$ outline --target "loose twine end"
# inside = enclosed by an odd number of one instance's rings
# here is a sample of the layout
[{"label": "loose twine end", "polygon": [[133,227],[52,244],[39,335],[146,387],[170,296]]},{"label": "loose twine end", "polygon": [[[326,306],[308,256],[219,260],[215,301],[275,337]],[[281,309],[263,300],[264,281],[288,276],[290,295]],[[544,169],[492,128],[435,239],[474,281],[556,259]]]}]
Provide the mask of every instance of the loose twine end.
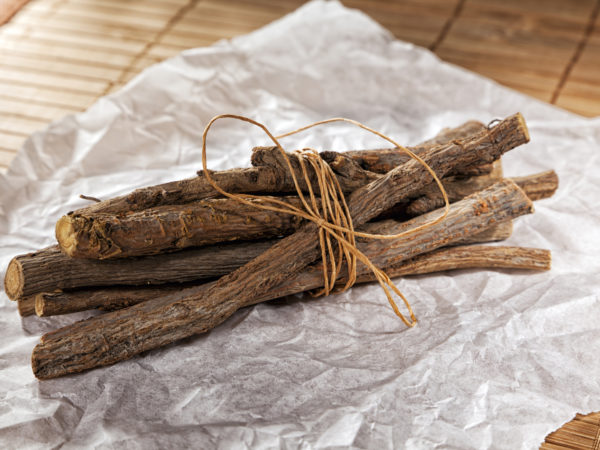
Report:
[{"label": "loose twine end", "polygon": [[486,125],[487,130],[489,130],[495,126],[496,124],[501,122],[501,119],[496,118],[492,120]]},{"label": "loose twine end", "polygon": [[[355,120],[344,118],[334,118],[316,122],[275,137],[263,124],[244,116],[223,114],[212,118],[205,128],[202,137],[202,156],[203,174],[214,189],[226,197],[257,208],[294,215],[313,222],[320,228],[318,233],[323,269],[323,288],[312,295],[318,296],[348,290],[357,280],[357,261],[361,262],[371,270],[380,284],[394,312],[407,327],[414,327],[417,322],[411,305],[385,272],[375,266],[356,246],[356,237],[375,239],[397,239],[427,228],[444,220],[449,212],[449,200],[443,185],[433,169],[421,158],[389,137]],[[297,158],[308,193],[308,200],[304,194],[287,153],[278,140],[314,127],[335,122],[344,122],[352,124],[384,139],[419,162],[430,173],[440,190],[444,199],[445,207],[444,213],[422,225],[395,235],[383,235],[366,233],[355,231],[350,212],[337,177],[327,162],[322,159],[317,151],[311,148],[295,151],[291,155]],[[299,208],[277,199],[271,199],[249,194],[234,194],[225,191],[217,185],[207,167],[206,141],[209,130],[216,121],[225,118],[229,118],[246,122],[261,128],[269,137],[281,153],[287,165],[303,208]],[[320,197],[319,202],[312,186],[307,166],[313,169]],[[345,260],[347,282],[340,289],[336,286]],[[392,295],[397,295],[403,302],[408,312],[409,319],[400,311]],[[249,201],[253,199],[263,199],[261,204]]]},{"label": "loose twine end", "polygon": [[103,201],[95,197],[89,196],[82,194],[81,193],[79,197],[84,200],[87,200],[99,203]]}]

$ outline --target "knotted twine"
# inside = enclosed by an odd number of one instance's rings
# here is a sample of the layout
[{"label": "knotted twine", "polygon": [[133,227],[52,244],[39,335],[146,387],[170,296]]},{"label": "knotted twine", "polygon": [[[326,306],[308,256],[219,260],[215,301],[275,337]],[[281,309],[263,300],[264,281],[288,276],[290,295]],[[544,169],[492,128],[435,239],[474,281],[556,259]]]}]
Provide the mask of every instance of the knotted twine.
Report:
[{"label": "knotted twine", "polygon": [[[333,291],[344,260],[347,267],[347,280],[345,285],[335,292],[342,292],[350,288],[357,280],[357,261],[362,262],[371,270],[383,289],[394,312],[406,326],[413,327],[417,321],[410,304],[386,273],[374,265],[356,246],[356,237],[375,239],[397,239],[430,227],[445,219],[449,211],[449,202],[447,194],[440,180],[433,169],[421,158],[389,137],[355,120],[344,118],[333,118],[313,123],[275,137],[264,124],[244,116],[223,113],[212,118],[205,128],[202,137],[202,162],[204,175],[213,188],[224,196],[244,204],[261,209],[294,215],[315,223],[319,228],[318,236],[320,245],[324,280],[323,289],[313,295],[327,295]],[[445,203],[444,212],[433,220],[395,235],[370,234],[354,230],[352,219],[341,187],[333,170],[320,156],[316,150],[309,148],[294,151],[292,155],[297,158],[308,190],[310,203],[305,198],[290,160],[279,139],[304,131],[313,127],[334,122],[346,122],[361,128],[384,139],[419,162],[431,175],[439,188]],[[275,198],[246,194],[235,194],[224,191],[213,179],[207,167],[207,158],[206,141],[209,130],[216,121],[225,118],[230,118],[246,122],[261,128],[273,142],[281,153],[287,165],[295,187],[304,209],[299,208]],[[306,166],[307,161],[312,168],[317,179],[321,201],[319,206]],[[409,313],[410,321],[400,311],[389,289],[402,299]],[[337,243],[337,254],[334,250],[333,238]],[[252,199],[260,199],[262,204],[251,202]]]}]

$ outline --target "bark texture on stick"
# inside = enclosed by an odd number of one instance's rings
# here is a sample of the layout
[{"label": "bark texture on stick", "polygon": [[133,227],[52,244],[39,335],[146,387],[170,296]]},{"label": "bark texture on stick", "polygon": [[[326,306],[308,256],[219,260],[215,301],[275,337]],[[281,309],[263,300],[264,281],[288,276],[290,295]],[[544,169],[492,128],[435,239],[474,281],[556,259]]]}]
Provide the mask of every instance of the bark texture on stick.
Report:
[{"label": "bark texture on stick", "polygon": [[[381,148],[383,149],[360,150],[351,150],[343,153],[358,162],[361,167],[367,170],[378,173],[387,173],[395,167],[406,162],[411,159],[409,155],[397,148]],[[433,147],[455,141],[459,141],[486,129],[485,125],[477,121],[469,121],[457,128],[442,130],[436,137],[414,147],[407,147],[414,153],[422,157]],[[471,165],[460,166],[450,171],[449,175],[460,176],[473,176],[482,175],[490,172],[492,169],[491,163],[475,163]]]},{"label": "bark texture on stick", "polygon": [[[204,199],[215,198],[220,196],[206,180],[200,171],[199,176],[191,178],[138,189],[129,194],[100,202],[75,211],[76,214],[89,214],[102,213],[121,214],[145,209],[167,204],[182,204]],[[234,169],[210,173],[219,186],[228,192],[265,194],[272,193],[291,193],[295,192],[294,186],[284,179],[281,172],[270,167],[253,167],[241,169]],[[452,129],[446,129],[435,138],[413,148],[421,155],[433,147],[450,142],[456,139],[461,139],[484,129],[484,125],[478,122],[471,121]],[[382,156],[385,161],[376,156],[372,168],[365,156],[371,154],[376,155],[379,150],[366,150],[357,157],[350,154],[352,158],[358,161],[362,161],[362,167],[366,170],[383,173],[387,172],[397,165],[392,165],[388,157]],[[382,172],[378,167],[386,163],[387,170]],[[395,160],[407,161],[404,154],[400,159],[395,155]],[[457,167],[455,171],[461,171],[461,167]],[[398,154],[397,149],[392,152]],[[472,171],[466,175],[473,175]]]},{"label": "bark texture on stick", "polygon": [[[502,170],[500,165],[500,161],[495,162],[493,171],[489,174],[468,178],[459,178],[453,177],[444,179],[443,183],[451,202],[456,201],[470,194],[486,187],[492,184],[497,176],[501,176]],[[554,170],[548,171],[527,176],[509,178],[522,188],[531,200],[538,200],[550,197],[554,194],[558,187],[558,178]],[[422,196],[412,201],[406,206],[395,212],[398,214],[404,213],[410,217],[425,213],[439,207],[443,206],[444,202],[438,187],[433,184],[427,187],[421,192]]]},{"label": "bark texture on stick", "polygon": [[[290,234],[298,227],[301,221],[295,216],[254,208],[230,199],[211,199],[180,205],[163,206],[125,215],[101,214],[72,214],[61,217],[56,226],[56,236],[62,251],[69,256],[79,258],[105,259],[158,254],[194,246],[201,246],[237,240],[252,240]],[[488,186],[502,177],[501,161],[496,161],[490,174],[444,182],[450,201],[454,202]],[[387,216],[412,217],[435,209],[444,203],[436,185],[429,186],[419,193],[420,197],[408,204],[399,205],[388,212]],[[330,161],[331,165],[354,190],[380,177],[373,177],[360,170],[338,155]],[[281,157],[265,154],[263,164],[277,167],[286,164]],[[281,199],[296,207],[302,207],[298,197],[289,196]],[[266,201],[254,200],[257,205],[266,203]],[[294,165],[298,173],[297,161]]]},{"label": "bark texture on stick", "polygon": [[[134,259],[103,261],[70,258],[62,254],[56,245],[39,251],[15,257],[10,263],[5,278],[6,293],[12,300],[42,292],[49,292],[59,289],[69,289],[92,286],[155,284],[201,280],[217,277],[229,272],[248,261],[242,256],[247,252],[255,256],[269,248],[272,243],[265,241],[257,241],[252,243],[226,244],[197,249],[187,249],[175,254],[166,254]],[[553,195],[558,186],[558,179],[554,170],[513,179],[526,193],[532,199],[542,199]],[[488,236],[477,242],[487,242],[509,238],[513,226],[507,222],[485,232]]]},{"label": "bark texture on stick", "polygon": [[[182,283],[205,280],[219,277],[233,271],[270,248],[277,240],[259,241],[222,244],[207,247],[186,249],[176,253],[162,254],[139,258],[121,259],[106,261],[72,258],[63,254],[56,245],[39,251],[15,257],[9,265],[8,273],[16,272],[12,279],[21,280],[15,284],[4,282],[7,292],[12,300],[17,300],[25,296],[86,287],[96,287],[120,285],[158,285],[168,283]],[[507,222],[498,224],[473,237],[469,238],[460,244],[488,242],[507,239],[512,234],[512,224]],[[371,233],[379,233],[380,222],[364,224],[361,230]]]},{"label": "bark texture on stick", "polygon": [[[297,273],[318,256],[318,250],[315,244],[316,227],[309,223],[293,235],[284,239],[269,250],[231,274],[225,276],[201,294],[159,298],[69,326],[43,336],[32,356],[33,372],[39,378],[50,378],[116,362],[195,334],[204,332],[218,325],[241,307],[271,298],[278,285],[284,282],[291,282],[293,292],[300,292]],[[479,232],[494,223],[511,219],[533,211],[533,205],[520,188],[510,181],[504,181],[452,205],[450,218],[446,221],[394,242],[391,246],[386,241],[374,262],[381,267],[396,265],[405,260],[450,244],[468,235]],[[397,179],[396,170],[386,176],[387,182],[365,188],[351,196],[349,204],[353,219],[360,224],[384,204],[382,198],[404,191],[403,182]],[[406,229],[431,221],[440,211],[436,211],[404,223]],[[417,167],[409,168],[405,172],[416,174]],[[365,268],[361,266],[358,273],[366,273]],[[295,254],[295,258],[291,261],[288,254]]]},{"label": "bark texture on stick", "polygon": [[[220,199],[199,202],[182,206],[167,206],[122,216],[95,214],[80,212],[63,216],[56,225],[56,236],[62,251],[73,257],[105,259],[110,258],[149,255],[191,246],[205,245],[219,241],[241,239],[252,239],[290,233],[298,223],[285,214],[256,210],[228,199]],[[336,173],[338,180],[346,192],[351,192],[382,177],[364,170],[344,155],[331,152],[324,156]],[[256,150],[253,156],[253,163],[268,167],[281,174],[283,184],[293,185],[291,174],[287,169],[287,163],[277,149]],[[453,201],[489,185],[498,175],[499,163],[496,172],[467,182],[453,181],[449,190]],[[433,193],[409,205],[410,217],[436,208],[441,198],[440,193]],[[461,147],[473,139],[466,138],[452,142],[450,146]],[[290,159],[295,172],[300,173],[299,163],[295,157]],[[480,134],[491,135],[492,131],[483,130]],[[479,145],[486,146],[491,142],[479,141]],[[211,209],[217,209],[216,215]],[[435,147],[428,152],[435,152]]]},{"label": "bark texture on stick", "polygon": [[475,235],[466,237],[466,238],[459,241],[458,244],[463,245],[490,242],[502,241],[508,239],[512,235],[513,229],[512,221],[508,221],[502,222],[491,226],[485,230]]},{"label": "bark texture on stick", "polygon": [[98,308],[109,311],[125,308],[155,298],[190,289],[192,286],[188,284],[168,284],[159,286],[142,286],[128,287],[118,286],[112,287],[83,289],[72,291],[64,291],[37,294],[33,296],[34,304],[34,314],[42,317],[66,314]]},{"label": "bark texture on stick", "polygon": [[445,248],[422,255],[405,262],[401,265],[390,268],[388,274],[395,276],[400,276],[424,274],[449,270],[485,268],[534,270],[546,271],[551,269],[551,254],[550,250],[519,247],[505,246],[461,246]]},{"label": "bark texture on stick", "polygon": [[29,296],[23,297],[18,299],[17,303],[17,307],[19,314],[23,317],[32,315],[36,313],[35,309],[36,301],[36,296]]},{"label": "bark texture on stick", "polygon": [[[35,295],[35,313],[39,316],[46,316],[66,314],[96,308],[107,310],[119,309],[170,293],[189,288],[190,283],[177,283],[182,277],[178,269],[180,265],[178,261],[170,274],[165,273],[165,268],[159,261],[164,258],[152,258],[158,263],[153,265],[145,264],[138,272],[133,271],[134,267],[127,267],[133,281],[140,286],[130,287],[121,286],[100,288],[92,288],[53,292],[43,292]],[[188,257],[189,265],[199,271],[198,279],[202,280],[207,279],[206,272],[210,272],[213,278],[229,273],[258,256],[277,241],[261,241],[255,245],[248,243],[233,244],[228,247],[225,256],[216,249],[212,258],[200,258],[198,264]],[[503,240],[512,234],[512,222],[508,221],[493,225],[478,234],[468,236],[457,243],[462,245]],[[375,234],[401,229],[401,223],[389,220],[378,222],[368,223],[359,228],[362,231]],[[358,248],[370,257],[373,241],[360,242]],[[146,282],[149,278],[166,280],[169,284],[160,286],[150,285]],[[95,279],[98,275],[92,272],[88,274]],[[104,283],[111,278],[99,279]],[[121,279],[125,274],[118,272]],[[164,255],[171,259],[173,255]],[[196,284],[202,283],[196,280]],[[94,282],[88,283],[93,286]],[[238,247],[239,251],[233,249]],[[208,263],[208,268],[204,267]]]},{"label": "bark texture on stick", "polygon": [[554,170],[547,171],[532,175],[520,177],[513,177],[512,180],[524,190],[530,199],[537,200],[548,198],[554,194],[558,188],[559,184],[558,176]]},{"label": "bark texture on stick", "polygon": [[[442,249],[421,255],[396,266],[382,268],[391,277],[425,274],[449,270],[477,268],[482,269],[492,269],[550,270],[551,261],[550,252],[546,250],[517,247],[495,246],[461,246]],[[186,295],[193,295],[205,289],[204,285],[191,286],[171,284],[159,287],[122,287],[82,290],[70,292],[40,293],[35,296],[35,313],[41,317],[72,313],[97,308],[110,311],[124,308],[159,297],[186,291]],[[310,269],[312,279],[308,285],[320,288],[322,283],[322,275]],[[361,283],[375,281],[373,273],[369,272],[359,276],[357,282]],[[367,245],[362,250],[368,257],[373,257],[371,246]],[[286,281],[278,289],[287,293]],[[305,290],[313,289],[309,287]]]},{"label": "bark texture on stick", "polygon": [[262,253],[273,245],[273,241],[255,241],[251,243],[224,244],[200,248],[188,249],[175,253],[128,259],[121,259],[106,261],[71,258],[61,253],[57,245],[14,258],[9,265],[5,282],[5,288],[8,296],[14,300],[41,292],[51,292],[58,289],[69,289],[90,286],[161,284],[172,282],[184,282],[214,278],[230,272],[247,262],[246,252]]},{"label": "bark texture on stick", "polygon": [[[88,215],[74,214],[61,217],[56,226],[56,235],[61,250],[70,257],[102,259],[149,255],[178,250],[188,247],[201,246],[238,240],[254,240],[290,234],[300,225],[301,219],[293,215],[260,209],[229,199],[212,199],[190,203],[185,205],[163,206],[123,216],[106,214]],[[298,197],[285,197],[281,199],[292,205],[301,208],[301,203]],[[255,205],[266,205],[267,200],[251,200]]]},{"label": "bark texture on stick", "polygon": [[[442,181],[450,202],[455,202],[473,193],[481,190],[491,185],[503,177],[503,173],[501,160],[497,160],[492,165],[492,171],[487,174],[465,178],[450,177],[446,178]],[[428,212],[443,206],[444,201],[439,188],[434,182],[422,190],[419,197],[411,201],[405,208],[404,214],[413,217]]]}]

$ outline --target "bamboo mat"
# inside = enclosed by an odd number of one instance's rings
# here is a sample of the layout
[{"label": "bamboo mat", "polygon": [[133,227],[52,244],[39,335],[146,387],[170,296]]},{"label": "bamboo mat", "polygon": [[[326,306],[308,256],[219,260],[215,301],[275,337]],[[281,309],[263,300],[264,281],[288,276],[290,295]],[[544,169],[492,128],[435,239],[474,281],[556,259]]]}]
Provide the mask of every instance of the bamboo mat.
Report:
[{"label": "bamboo mat", "polygon": [[[67,114],[83,110],[101,96],[117,90],[143,69],[187,48],[208,45],[218,40],[249,32],[297,8],[304,0],[231,0],[227,2],[216,0],[34,0],[0,0],[0,22],[7,20],[18,7],[25,5],[0,31],[0,171],[5,170],[28,134]],[[600,115],[600,29],[598,15],[600,0],[545,0],[542,8],[537,0],[344,0],[347,6],[360,8],[393,32],[397,37],[431,49],[444,59],[475,71],[525,93],[585,115]]]},{"label": "bamboo mat", "polygon": [[575,418],[561,427],[561,428],[547,436],[544,443],[540,447],[541,450],[563,450],[567,449],[588,450],[596,450],[600,449],[600,412],[596,412],[588,415],[583,415],[577,414]]},{"label": "bamboo mat", "polygon": [[[6,24],[0,28],[0,169],[4,171],[27,136],[52,121],[70,113],[83,110],[101,96],[117,90],[143,69],[187,48],[208,45],[218,40],[249,32],[297,8],[304,0],[235,0],[224,2],[216,0],[32,0]],[[600,69],[600,27],[594,28],[600,6],[600,0],[546,0],[542,9],[536,0],[407,0],[392,2],[381,0],[344,0],[347,6],[360,8],[393,32],[397,37],[431,49],[444,59],[480,73],[525,93],[585,115],[600,115],[600,85],[597,80]],[[0,0],[0,23],[10,15],[27,0]]]},{"label": "bamboo mat", "polygon": [[[209,45],[218,40],[250,32],[292,11],[302,4],[304,0],[229,0],[30,0],[0,0],[0,24],[9,19],[18,8],[23,8],[0,28],[0,171],[5,170],[28,135],[67,114],[84,110],[98,98],[119,89],[143,69],[188,48]],[[542,8],[537,0],[343,0],[344,5],[361,9],[402,39],[431,49],[443,59],[465,67],[522,92],[590,117],[600,115],[600,18],[600,0],[545,0]],[[600,449],[600,412],[578,417],[547,437],[542,449]]]}]

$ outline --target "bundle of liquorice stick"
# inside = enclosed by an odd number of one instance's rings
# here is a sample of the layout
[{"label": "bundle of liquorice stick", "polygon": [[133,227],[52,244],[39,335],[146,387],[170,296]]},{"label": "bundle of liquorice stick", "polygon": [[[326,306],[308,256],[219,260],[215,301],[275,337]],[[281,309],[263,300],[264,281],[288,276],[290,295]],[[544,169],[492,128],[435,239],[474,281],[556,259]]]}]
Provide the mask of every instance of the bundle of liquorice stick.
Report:
[{"label": "bundle of liquorice stick", "polygon": [[[34,374],[42,380],[122,361],[140,353],[214,328],[242,307],[321,287],[323,283],[317,225],[291,215],[259,209],[219,195],[201,171],[194,178],[138,189],[124,196],[102,201],[64,215],[56,224],[57,245],[13,258],[4,277],[7,296],[17,301],[20,315],[50,316],[98,308],[108,312],[45,334],[31,355]],[[517,178],[503,178],[500,155],[530,140],[523,116],[516,114],[489,126],[472,121],[452,129],[445,129],[434,138],[409,149],[423,159],[442,181],[451,202],[447,217],[439,223],[395,241],[358,239],[357,247],[378,267],[392,277],[468,268],[499,268],[543,270],[550,269],[550,251],[518,247],[480,245],[505,239],[512,233],[512,220],[533,211],[532,201],[552,196],[559,182],[553,171]],[[444,200],[429,171],[398,148],[320,153],[334,172],[345,196],[355,229],[376,234],[396,234],[429,222],[440,214]],[[250,167],[210,173],[224,191],[276,196],[296,206],[300,203],[290,171],[278,147],[254,148]],[[373,274],[360,263],[357,270],[358,282],[373,281]],[[309,170],[308,177],[300,179],[300,188],[305,192],[317,177]],[[294,171],[300,171],[297,159],[290,157]],[[343,270],[338,281],[343,282],[347,275]]]}]

